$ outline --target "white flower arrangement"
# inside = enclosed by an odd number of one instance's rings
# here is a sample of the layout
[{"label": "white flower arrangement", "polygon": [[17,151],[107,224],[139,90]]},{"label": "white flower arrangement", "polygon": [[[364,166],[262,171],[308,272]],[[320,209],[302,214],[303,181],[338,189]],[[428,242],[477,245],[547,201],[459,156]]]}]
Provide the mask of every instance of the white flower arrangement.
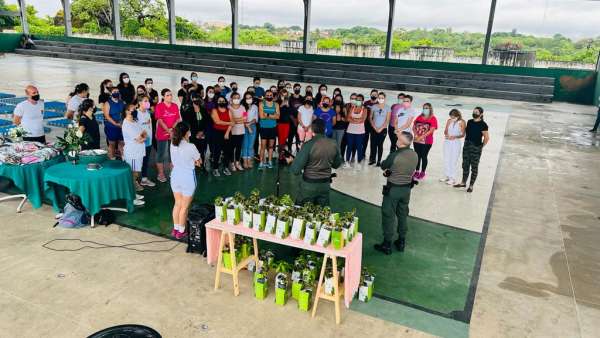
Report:
[{"label": "white flower arrangement", "polygon": [[8,133],[8,137],[14,142],[21,141],[23,137],[27,135],[27,133],[22,126],[18,126],[11,128]]},{"label": "white flower arrangement", "polygon": [[57,137],[58,141],[57,140],[56,146],[60,149],[62,149],[63,154],[67,156],[76,158],[81,150],[82,146],[89,144],[89,135],[85,134],[80,130],[77,122],[74,122],[68,126],[64,133],[63,137]]}]

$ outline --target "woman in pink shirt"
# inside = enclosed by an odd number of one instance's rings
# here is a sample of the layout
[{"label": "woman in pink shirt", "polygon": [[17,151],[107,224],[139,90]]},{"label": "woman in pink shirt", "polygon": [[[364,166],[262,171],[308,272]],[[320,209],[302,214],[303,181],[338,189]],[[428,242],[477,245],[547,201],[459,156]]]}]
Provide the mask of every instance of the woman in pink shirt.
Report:
[{"label": "woman in pink shirt", "polygon": [[422,113],[414,120],[413,129],[414,139],[413,143],[414,149],[418,156],[418,160],[414,177],[415,179],[420,180],[424,179],[426,175],[425,173],[428,162],[428,154],[433,144],[433,134],[438,127],[437,120],[433,113],[433,109],[431,103],[425,103],[423,106]]},{"label": "woman in pink shirt", "polygon": [[156,165],[158,173],[157,178],[158,181],[163,183],[167,181],[164,168],[166,163],[170,167],[171,163],[170,156],[170,140],[172,132],[172,129],[181,118],[178,105],[173,102],[173,95],[170,89],[165,88],[160,92],[164,100],[155,107],[155,117],[157,122],[156,127],[157,153],[156,160]]}]

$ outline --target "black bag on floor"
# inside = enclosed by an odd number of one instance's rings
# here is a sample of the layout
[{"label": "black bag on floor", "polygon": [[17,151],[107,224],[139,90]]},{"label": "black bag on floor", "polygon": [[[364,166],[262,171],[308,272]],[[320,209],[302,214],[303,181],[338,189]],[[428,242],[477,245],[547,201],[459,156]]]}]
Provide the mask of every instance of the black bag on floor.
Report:
[{"label": "black bag on floor", "polygon": [[116,218],[115,214],[110,210],[106,209],[102,209],[101,211],[97,213],[94,217],[95,224],[107,226],[115,222]]},{"label": "black bag on floor", "polygon": [[205,224],[215,218],[214,210],[214,206],[209,204],[196,204],[192,205],[188,214],[187,224],[188,230],[188,242],[187,253],[198,253],[206,257],[206,231]]}]

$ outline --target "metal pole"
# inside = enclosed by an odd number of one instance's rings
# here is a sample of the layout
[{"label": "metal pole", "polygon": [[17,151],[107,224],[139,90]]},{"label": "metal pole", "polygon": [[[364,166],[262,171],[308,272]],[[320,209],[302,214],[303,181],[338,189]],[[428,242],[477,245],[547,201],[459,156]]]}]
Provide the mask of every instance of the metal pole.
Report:
[{"label": "metal pole", "polygon": [[487,64],[488,55],[493,27],[494,17],[496,6],[496,0],[491,0],[491,3],[488,23],[483,52],[482,60],[482,64],[485,65]]},{"label": "metal pole", "polygon": [[29,28],[26,15],[26,5],[25,0],[19,0],[19,11],[21,18],[21,24],[23,32],[23,34],[29,35]]},{"label": "metal pole", "polygon": [[176,42],[176,27],[175,6],[175,0],[167,0],[168,11],[169,31],[169,43],[171,44],[175,44]]},{"label": "metal pole", "polygon": [[72,28],[71,9],[71,5],[70,0],[61,0],[63,5],[63,13],[65,32],[65,36],[68,37],[72,36]]},{"label": "metal pole", "polygon": [[113,32],[114,40],[120,40],[121,38],[121,30],[120,23],[121,25],[120,12],[120,1],[118,0],[112,0],[113,9]]},{"label": "metal pole", "polygon": [[231,44],[233,49],[239,49],[238,32],[239,28],[238,24],[239,10],[239,5],[238,7],[239,1],[237,0],[230,0],[231,5],[232,17],[232,27],[231,29],[232,33]]},{"label": "metal pole", "polygon": [[303,54],[308,54],[309,50],[310,38],[310,33],[311,11],[311,0],[303,0],[304,4],[304,26],[303,47]]},{"label": "metal pole", "polygon": [[389,9],[388,24],[386,41],[385,58],[385,59],[389,59],[391,58],[393,39],[393,32],[395,8],[395,0],[389,0]]}]

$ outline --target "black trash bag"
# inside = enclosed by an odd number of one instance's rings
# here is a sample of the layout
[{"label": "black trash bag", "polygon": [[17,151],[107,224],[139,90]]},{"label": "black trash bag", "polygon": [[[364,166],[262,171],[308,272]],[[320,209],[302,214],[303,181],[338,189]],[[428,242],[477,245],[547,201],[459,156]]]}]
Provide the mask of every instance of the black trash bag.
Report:
[{"label": "black trash bag", "polygon": [[192,205],[188,214],[187,224],[188,232],[188,242],[187,253],[198,253],[206,257],[206,231],[205,224],[215,218],[214,210],[214,206],[209,204],[196,204]]}]

